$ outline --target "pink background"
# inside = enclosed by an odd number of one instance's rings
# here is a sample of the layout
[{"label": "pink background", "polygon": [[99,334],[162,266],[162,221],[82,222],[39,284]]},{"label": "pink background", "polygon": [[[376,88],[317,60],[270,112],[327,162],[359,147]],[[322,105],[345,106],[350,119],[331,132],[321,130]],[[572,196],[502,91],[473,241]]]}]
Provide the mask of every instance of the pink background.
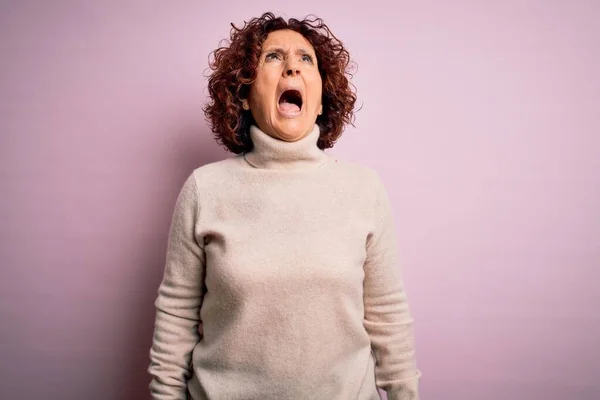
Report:
[{"label": "pink background", "polygon": [[349,128],[333,152],[377,169],[387,184],[394,206],[407,289],[416,321],[418,364],[423,373],[422,399],[548,400],[600,399],[600,78],[600,2],[590,1],[512,1],[362,2],[202,1],[1,1],[0,8],[0,397],[7,399],[148,399],[146,371],[154,317],[153,303],[162,273],[168,226],[177,192],[191,169],[227,156],[213,141],[200,109],[206,97],[205,70],[209,53],[229,32],[229,22],[239,23],[268,10],[301,17],[311,12],[323,17],[350,50],[359,67],[354,79],[363,109],[357,114],[356,128]]}]

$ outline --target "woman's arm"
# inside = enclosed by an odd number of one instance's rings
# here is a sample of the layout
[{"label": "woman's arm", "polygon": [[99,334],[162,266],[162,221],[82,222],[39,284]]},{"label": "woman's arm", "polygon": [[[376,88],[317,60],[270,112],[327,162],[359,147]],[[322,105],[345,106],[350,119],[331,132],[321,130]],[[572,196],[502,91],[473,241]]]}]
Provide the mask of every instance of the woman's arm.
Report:
[{"label": "woman's arm", "polygon": [[155,303],[156,309],[155,327],[150,357],[151,361],[149,371],[153,378],[150,384],[152,398],[156,400],[187,400],[187,381],[191,375],[191,356],[193,348],[200,340],[198,329],[200,321],[199,312],[202,300],[205,269],[205,259],[203,245],[196,240],[196,224],[198,213],[197,185],[193,174],[188,177],[179,194],[172,218],[168,242],[164,275],[158,291],[158,296]]},{"label": "woman's arm", "polygon": [[367,255],[364,267],[365,271],[364,287],[365,327],[370,337],[372,348],[376,358],[376,378],[377,386],[387,391],[388,400],[417,400],[420,374],[416,367],[415,358],[415,346],[412,326],[413,320],[409,309],[401,275],[398,271],[396,245],[396,236],[391,208],[386,190],[378,177],[376,177],[376,196],[374,210],[374,228],[367,242]]}]

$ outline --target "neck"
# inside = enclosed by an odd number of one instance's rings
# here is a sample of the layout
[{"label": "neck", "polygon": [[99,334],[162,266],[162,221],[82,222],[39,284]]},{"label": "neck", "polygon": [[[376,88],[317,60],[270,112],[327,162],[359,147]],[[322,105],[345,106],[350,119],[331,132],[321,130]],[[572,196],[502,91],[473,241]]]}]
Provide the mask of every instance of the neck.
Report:
[{"label": "neck", "polygon": [[319,127],[315,124],[314,128],[309,134],[297,141],[293,142],[288,142],[274,138],[265,133],[254,125],[250,127],[250,135],[253,145],[253,149],[244,155],[245,159],[253,166],[257,168],[268,169],[306,169],[316,167],[322,164],[327,158],[326,153],[317,147],[317,143],[320,133]]}]

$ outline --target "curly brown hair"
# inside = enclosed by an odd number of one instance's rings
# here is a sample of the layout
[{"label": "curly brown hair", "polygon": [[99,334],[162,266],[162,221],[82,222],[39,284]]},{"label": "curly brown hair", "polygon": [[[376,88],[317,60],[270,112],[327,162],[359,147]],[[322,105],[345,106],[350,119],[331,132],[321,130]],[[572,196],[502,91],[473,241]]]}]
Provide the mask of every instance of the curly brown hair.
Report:
[{"label": "curly brown hair", "polygon": [[254,82],[262,45],[269,33],[283,29],[293,30],[301,34],[308,40],[315,50],[319,70],[323,84],[322,98],[323,112],[316,121],[321,130],[317,145],[322,149],[333,147],[337,139],[341,136],[346,124],[353,124],[356,98],[354,87],[350,82],[352,66],[349,53],[340,40],[336,38],[321,18],[310,16],[302,20],[292,18],[287,21],[269,12],[245,22],[243,27],[239,28],[232,24],[228,46],[219,47],[211,53],[213,61],[208,63],[212,72],[208,78],[209,101],[204,108],[205,115],[217,142],[233,153],[238,154],[250,151],[253,146],[248,132],[251,125],[256,124],[251,112],[242,108],[241,99],[247,98],[251,84]]}]

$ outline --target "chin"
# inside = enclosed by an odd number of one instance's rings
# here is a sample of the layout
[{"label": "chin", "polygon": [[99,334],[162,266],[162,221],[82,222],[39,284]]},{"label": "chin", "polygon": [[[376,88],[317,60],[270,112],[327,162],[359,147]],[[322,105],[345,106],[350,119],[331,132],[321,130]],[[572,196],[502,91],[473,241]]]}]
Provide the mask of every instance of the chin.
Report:
[{"label": "chin", "polygon": [[305,124],[301,124],[287,123],[280,127],[276,130],[276,134],[279,139],[286,141],[291,142],[299,140],[311,132],[314,125],[308,126]]}]

